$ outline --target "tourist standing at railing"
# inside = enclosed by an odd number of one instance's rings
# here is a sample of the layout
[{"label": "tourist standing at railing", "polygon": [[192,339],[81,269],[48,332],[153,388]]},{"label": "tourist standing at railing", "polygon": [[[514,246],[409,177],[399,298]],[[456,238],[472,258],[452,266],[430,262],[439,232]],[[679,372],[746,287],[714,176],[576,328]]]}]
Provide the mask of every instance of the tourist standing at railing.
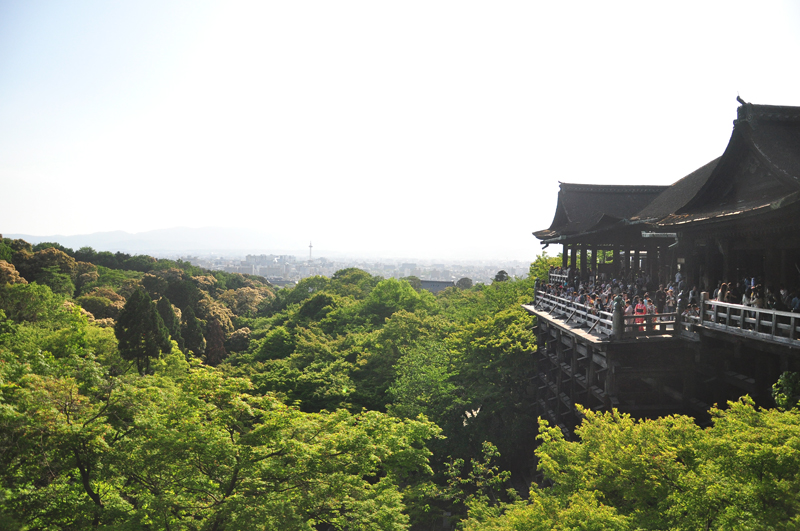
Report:
[{"label": "tourist standing at railing", "polygon": [[[645,315],[647,311],[646,305],[644,304],[643,300],[636,296],[634,298],[634,313],[637,315]],[[635,319],[636,324],[640,325],[644,323],[644,318],[639,317]],[[638,328],[639,332],[644,330],[644,326],[639,326]]]},{"label": "tourist standing at railing", "polygon": [[664,309],[666,302],[666,294],[663,284],[659,284],[659,289],[655,293],[655,305],[657,313],[664,313]]},{"label": "tourist standing at railing", "polygon": [[739,297],[735,287],[733,283],[729,283],[728,286],[728,290],[725,297],[725,302],[729,303],[734,304],[738,303]]},{"label": "tourist standing at railing", "polygon": [[696,319],[699,315],[698,309],[697,305],[692,304],[687,307],[682,314],[683,320],[685,322]]},{"label": "tourist standing at railing", "polygon": [[717,281],[717,286],[713,293],[712,298],[714,300],[719,300],[719,296],[720,290],[722,283],[721,281]]},{"label": "tourist standing at railing", "polygon": [[689,299],[688,301],[690,305],[697,305],[699,302],[699,297],[698,293],[697,286],[693,286],[689,293]]},{"label": "tourist standing at railing", "polygon": [[[624,313],[625,317],[634,315],[634,307],[630,299],[626,299],[626,305]],[[626,332],[632,332],[633,328],[631,321],[632,320],[626,319]]]},{"label": "tourist standing at railing", "polygon": [[676,301],[673,290],[669,289],[667,292],[665,308],[667,313],[674,313],[676,305]]},{"label": "tourist standing at railing", "polygon": [[758,308],[765,308],[765,302],[763,288],[760,284],[755,286],[753,296],[751,303],[752,306]]},{"label": "tourist standing at railing", "polygon": [[722,302],[726,302],[726,298],[728,289],[728,285],[725,283],[721,283],[719,289],[718,293],[717,298],[716,300]]},{"label": "tourist standing at railing", "polygon": [[789,302],[790,312],[800,313],[800,291],[795,289],[790,292],[789,298],[790,304]]},{"label": "tourist standing at railing", "polygon": [[[748,285],[743,295],[741,300],[741,304],[746,307],[752,307],[753,291]],[[740,327],[744,329],[748,329],[749,325],[746,320],[748,318],[752,318],[755,314],[746,310],[742,310],[742,316],[741,320]]]},{"label": "tourist standing at railing", "polygon": [[594,306],[596,314],[597,315],[606,310],[600,296],[599,295],[595,293],[594,296]]},{"label": "tourist standing at railing", "polygon": [[785,303],[783,298],[780,292],[773,295],[773,299],[772,308],[777,311],[785,312],[789,311],[789,306]]},{"label": "tourist standing at railing", "polygon": [[791,299],[787,290],[784,285],[779,285],[779,291],[780,299],[783,304],[787,309],[788,312],[791,305]]}]

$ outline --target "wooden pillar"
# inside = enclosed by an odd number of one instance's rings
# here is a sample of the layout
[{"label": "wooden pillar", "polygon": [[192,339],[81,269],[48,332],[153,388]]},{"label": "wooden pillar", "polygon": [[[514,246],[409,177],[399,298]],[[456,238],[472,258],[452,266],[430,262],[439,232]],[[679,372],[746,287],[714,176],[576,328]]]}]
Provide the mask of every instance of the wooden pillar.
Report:
[{"label": "wooden pillar", "polygon": [[586,278],[587,262],[587,253],[586,244],[580,244],[580,277],[581,281]]},{"label": "wooden pillar", "polygon": [[573,271],[576,266],[577,258],[577,244],[571,244],[570,247],[570,262],[569,267],[573,269]]},{"label": "wooden pillar", "polygon": [[587,355],[586,386],[586,394],[585,403],[587,406],[592,403],[593,396],[591,390],[592,386],[595,385],[594,356],[594,346],[591,344],[587,345],[588,350]]},{"label": "wooden pillar", "polygon": [[788,283],[787,266],[788,268],[787,259],[787,250],[783,248],[780,252],[780,284],[785,288],[789,289]]},{"label": "wooden pillar", "polygon": [[780,254],[778,250],[770,247],[765,250],[764,279],[764,285],[777,290],[777,284],[780,278],[780,269],[779,264]]},{"label": "wooden pillar", "polygon": [[577,391],[577,382],[578,360],[578,344],[573,336],[573,347],[571,355],[570,366],[571,376],[570,380],[569,393],[568,395],[574,408],[575,403],[579,401],[579,397],[576,395]]},{"label": "wooden pillar", "polygon": [[593,272],[593,276],[594,275],[596,279],[598,275],[597,266],[598,268],[598,264],[597,257],[598,249],[599,248],[595,247],[591,249],[592,256],[591,263],[591,267]]},{"label": "wooden pillar", "polygon": [[654,245],[650,245],[647,250],[647,266],[648,274],[653,284],[658,285],[658,248]]},{"label": "wooden pillar", "polygon": [[633,269],[632,267],[633,275],[634,277],[638,275],[640,271],[640,252],[638,248],[637,247],[634,251],[633,260]]},{"label": "wooden pillar", "polygon": [[[555,380],[556,388],[554,393],[555,399],[555,405],[554,409],[555,415],[555,422],[558,423],[561,421],[561,402],[559,394],[562,390],[562,379],[563,379],[561,367],[556,365],[556,376]],[[563,337],[561,330],[557,330],[557,342],[556,349],[557,361],[559,364],[563,362],[564,358]]]},{"label": "wooden pillar", "polygon": [[624,246],[620,248],[619,261],[618,278],[623,278],[624,274],[628,267],[628,249]]},{"label": "wooden pillar", "polygon": [[731,241],[726,239],[721,241],[721,247],[723,258],[723,262],[722,281],[727,283],[732,280],[731,275],[731,266],[732,262],[731,249]]},{"label": "wooden pillar", "polygon": [[627,274],[627,277],[632,278],[631,276],[633,264],[632,257],[633,252],[630,248],[626,248],[624,253],[625,257],[624,264],[625,270]]},{"label": "wooden pillar", "polygon": [[569,245],[567,244],[562,244],[562,268],[565,269],[568,267]]}]

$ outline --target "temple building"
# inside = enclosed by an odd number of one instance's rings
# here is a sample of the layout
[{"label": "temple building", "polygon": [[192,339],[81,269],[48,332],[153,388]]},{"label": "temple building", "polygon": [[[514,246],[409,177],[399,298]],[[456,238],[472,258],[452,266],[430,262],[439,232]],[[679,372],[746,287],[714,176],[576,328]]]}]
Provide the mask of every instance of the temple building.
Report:
[{"label": "temple building", "polygon": [[569,431],[581,417],[574,404],[601,409],[615,407],[641,417],[680,412],[701,415],[711,405],[748,393],[764,406],[771,406],[770,389],[783,370],[800,370],[800,314],[764,308],[746,310],[738,301],[715,302],[710,297],[719,283],[742,283],[745,277],[773,292],[800,288],[800,108],[743,103],[738,109],[730,140],[724,154],[669,186],[642,186],[561,184],[551,227],[533,233],[543,246],[562,245],[562,267],[570,276],[555,280],[580,285],[622,279],[647,278],[650,291],[679,277],[686,292],[693,287],[704,294],[696,319],[661,317],[638,326],[613,329],[611,312],[591,312],[543,290],[526,309],[536,316],[539,335],[539,414]]},{"label": "temple building", "polygon": [[555,216],[550,228],[533,233],[544,245],[563,244],[564,267],[576,266],[578,253],[583,258],[579,265],[585,270],[592,266],[586,258],[587,251],[612,250],[617,263],[611,272],[619,274],[643,266],[651,269],[662,281],[680,268],[690,285],[711,290],[713,282],[731,280],[745,276],[762,278],[765,285],[800,286],[800,167],[800,108],[747,104],[740,106],[729,143],[723,155],[669,186],[630,186],[561,184]]}]

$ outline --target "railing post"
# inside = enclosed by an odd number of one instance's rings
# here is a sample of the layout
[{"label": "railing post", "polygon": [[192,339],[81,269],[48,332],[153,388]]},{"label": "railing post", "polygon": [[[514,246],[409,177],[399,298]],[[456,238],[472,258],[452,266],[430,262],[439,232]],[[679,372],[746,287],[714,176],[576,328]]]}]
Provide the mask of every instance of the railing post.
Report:
[{"label": "railing post", "polygon": [[622,339],[624,332],[624,302],[621,296],[619,295],[614,299],[613,306],[612,329],[612,336],[616,339]]},{"label": "railing post", "polygon": [[682,329],[683,313],[685,310],[687,305],[687,301],[683,291],[681,291],[678,297],[677,304],[677,311],[675,319],[675,323],[673,329],[673,334],[680,334]]},{"label": "railing post", "polygon": [[700,312],[700,324],[706,320],[706,304],[709,298],[709,292],[701,292],[700,297],[700,303],[699,308]]}]

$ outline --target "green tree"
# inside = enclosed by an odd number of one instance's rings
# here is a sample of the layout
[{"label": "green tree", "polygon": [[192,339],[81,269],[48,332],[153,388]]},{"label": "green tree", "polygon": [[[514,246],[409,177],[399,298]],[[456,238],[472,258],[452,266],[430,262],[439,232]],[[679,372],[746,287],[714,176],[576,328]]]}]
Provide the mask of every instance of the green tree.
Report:
[{"label": "green tree", "polygon": [[[461,325],[458,330],[448,336],[446,343],[448,350],[456,354],[455,363],[459,370],[450,379],[457,387],[457,391],[451,394],[439,422],[453,440],[452,454],[479,455],[481,442],[487,440],[495,444],[503,455],[503,465],[508,467],[510,463],[525,463],[530,459],[536,430],[536,420],[531,413],[534,409],[533,395],[527,390],[535,375],[532,353],[535,348],[535,337],[531,327],[531,317],[519,307],[511,307]],[[486,292],[496,291],[490,285]],[[516,281],[502,284],[514,285]]]},{"label": "green tree", "polygon": [[444,345],[438,342],[428,340],[416,344],[400,357],[396,364],[397,375],[388,391],[391,402],[387,409],[393,415],[406,418],[415,418],[421,414],[440,424],[452,403],[452,397],[456,390],[456,386],[452,380],[457,371],[453,355],[447,351]]},{"label": "green tree", "polygon": [[225,336],[222,327],[217,319],[211,317],[207,323],[206,345],[205,356],[206,363],[212,366],[218,366],[228,355],[224,345],[225,341]]},{"label": "green tree", "polygon": [[[74,292],[73,282],[77,277],[77,263],[71,256],[54,247],[48,247],[41,250],[31,253],[24,249],[15,253],[13,260],[17,269],[29,282],[34,281],[45,284],[52,283],[60,293],[71,295],[72,291],[65,293],[70,284]],[[69,280],[69,285],[65,284],[64,280]]]},{"label": "green tree", "polygon": [[504,270],[499,270],[501,271],[498,271],[494,278],[494,282],[503,282],[508,281],[510,277],[509,277],[508,273]]},{"label": "green tree", "polygon": [[440,431],[427,421],[404,421],[374,412],[351,414],[344,410],[309,414],[281,403],[272,396],[256,396],[248,380],[229,377],[207,366],[190,369],[177,348],[156,363],[154,375],[111,377],[87,352],[36,364],[0,348],[3,405],[0,417],[0,513],[3,529],[106,529],[166,531],[172,529],[299,529],[406,529],[408,518],[404,513],[403,489],[418,478],[430,475],[426,442]]},{"label": "green tree", "polygon": [[529,272],[529,277],[533,279],[537,278],[541,281],[546,282],[549,278],[550,267],[560,267],[562,264],[561,254],[553,257],[548,256],[545,251],[541,255],[537,256],[535,260],[531,264]]},{"label": "green tree", "polygon": [[786,371],[781,374],[778,381],[773,385],[772,394],[776,404],[780,409],[787,410],[796,407],[800,398],[800,373]]},{"label": "green tree", "polygon": [[74,254],[74,258],[79,261],[94,263],[97,255],[97,253],[93,248],[88,246],[85,246],[78,249]]},{"label": "green tree", "polygon": [[53,265],[42,267],[39,271],[36,277],[37,282],[49,286],[53,292],[65,295],[71,297],[75,291],[75,286],[68,274],[62,273],[58,266]]},{"label": "green tree", "polygon": [[186,349],[192,352],[195,356],[200,357],[205,353],[206,345],[206,340],[203,334],[201,321],[197,318],[193,309],[190,305],[182,314],[183,319],[182,332]]},{"label": "green tree", "polygon": [[446,326],[445,322],[422,311],[413,313],[405,310],[399,310],[393,314],[377,332],[360,335],[351,334],[346,337],[353,350],[358,351],[353,375],[357,388],[353,398],[358,405],[373,410],[383,411],[392,399],[388,393],[390,387],[395,384],[398,372],[398,361],[401,357],[419,352],[422,357],[425,351],[424,346],[417,348],[418,343],[435,343],[442,333],[442,328]]},{"label": "green tree", "polygon": [[176,341],[180,349],[183,350],[185,346],[183,338],[181,334],[181,324],[170,302],[166,297],[162,297],[156,305],[157,310],[162,319],[163,322],[169,333],[172,340]]},{"label": "green tree", "polygon": [[140,281],[142,286],[153,299],[157,299],[163,296],[169,286],[169,282],[162,277],[154,274],[148,273],[143,276]]},{"label": "green tree", "polygon": [[363,315],[376,325],[381,325],[394,313],[401,310],[405,310],[412,313],[419,309],[433,309],[435,302],[435,297],[426,291],[421,293],[413,288],[409,282],[392,279],[387,279],[379,282],[363,302],[362,309]]},{"label": "green tree", "polygon": [[11,263],[14,252],[14,249],[3,240],[5,239],[0,239],[0,260],[2,260]]},{"label": "green tree", "polygon": [[460,279],[456,282],[456,287],[463,290],[464,289],[468,289],[472,287],[473,285],[473,281],[469,278],[465,277]]},{"label": "green tree", "polygon": [[345,296],[349,295],[358,300],[363,299],[382,279],[381,277],[373,276],[365,271],[355,268],[347,268],[336,272],[331,279],[329,290],[339,295]]},{"label": "green tree", "polygon": [[171,349],[171,343],[169,339],[169,333],[160,316],[155,304],[143,290],[138,289],[130,297],[121,311],[115,327],[115,334],[118,340],[120,354],[125,359],[135,361],[140,374],[150,373],[151,360],[159,357],[160,353],[169,353]]},{"label": "green tree", "polygon": [[267,333],[257,352],[257,359],[263,360],[270,359],[280,359],[289,356],[294,350],[295,346],[294,339],[289,331],[284,326],[279,326],[274,328]]},{"label": "green tree", "polygon": [[533,490],[528,508],[515,510],[516,517],[540,511],[536,504],[553,507],[556,521],[564,522],[564,512],[572,510],[576,500],[584,499],[583,507],[597,515],[601,512],[625,517],[629,526],[622,528],[691,530],[702,529],[794,529],[800,522],[800,416],[796,410],[758,409],[748,396],[723,409],[711,408],[712,426],[703,430],[691,418],[677,415],[651,420],[636,420],[615,410],[603,413],[582,409],[584,420],[576,430],[576,441],[566,441],[560,429],[542,421],[540,428],[539,469],[552,487]]},{"label": "green tree", "polygon": [[404,281],[411,285],[414,290],[419,291],[422,289],[421,284],[421,280],[417,276],[413,276],[402,277],[400,280]]},{"label": "green tree", "polygon": [[56,242],[42,242],[33,246],[33,252],[39,251],[50,248],[54,248],[59,250],[66,254],[74,257],[74,251],[70,248],[68,248]]},{"label": "green tree", "polygon": [[121,265],[123,269],[139,271],[145,273],[153,269],[157,261],[153,257],[146,255],[136,255],[125,260]]},{"label": "green tree", "polygon": [[4,310],[7,317],[15,322],[39,322],[44,323],[55,320],[56,315],[63,311],[64,297],[53,293],[49,287],[35,283],[31,284],[18,283],[10,285],[0,285],[0,310]]},{"label": "green tree", "polygon": [[27,280],[20,276],[20,275],[13,264],[4,260],[0,260],[0,286],[8,284],[15,284],[19,283],[28,284]]}]

